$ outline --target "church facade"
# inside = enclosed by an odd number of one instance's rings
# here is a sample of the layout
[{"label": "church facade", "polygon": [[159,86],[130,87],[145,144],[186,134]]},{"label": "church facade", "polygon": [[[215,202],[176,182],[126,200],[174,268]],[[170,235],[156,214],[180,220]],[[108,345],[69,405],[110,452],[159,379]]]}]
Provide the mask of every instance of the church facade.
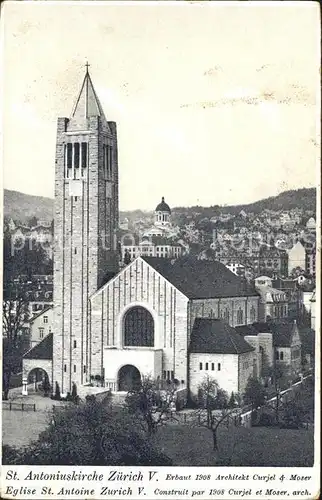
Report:
[{"label": "church facade", "polygon": [[[197,318],[206,318],[214,324],[213,335],[215,339],[223,323],[234,325],[245,324],[258,316],[258,307],[259,299],[255,290],[246,287],[245,283],[219,263],[212,263],[186,259],[181,259],[174,261],[150,257],[139,257],[90,297],[90,321],[91,343],[90,371],[93,376],[100,375],[104,385],[114,391],[128,390],[131,386],[130,374],[137,370],[140,374],[165,379],[176,379],[182,388],[188,389],[196,388],[201,377],[207,375],[203,368],[193,369],[191,359],[195,366],[204,355],[220,356],[220,374],[212,366],[216,361],[209,361],[209,375],[221,378],[224,371],[233,372],[236,360],[248,357],[244,368],[246,373],[238,377],[238,371],[233,375],[235,382],[229,385],[230,391],[239,392],[244,389],[249,376],[253,374],[254,366],[254,348],[243,341],[243,348],[240,352],[233,343],[223,351],[212,346],[211,354],[206,348],[204,353],[191,352],[191,333]],[[199,337],[207,334],[200,328]]]},{"label": "church facade", "polygon": [[[37,346],[38,361],[31,350],[25,358],[23,376],[27,376],[28,366],[47,366],[51,361],[51,372],[47,374],[53,387],[58,383],[62,395],[72,391],[72,385],[90,390],[93,380],[99,381],[102,390],[121,392],[129,390],[139,378],[148,374],[154,378],[175,379],[182,390],[196,392],[201,379],[208,374],[218,380],[224,390],[243,393],[249,376],[255,374],[258,364],[256,349],[239,335],[233,328],[258,321],[259,296],[254,287],[219,263],[195,260],[187,258],[171,259],[140,256],[120,270],[117,240],[118,218],[118,157],[116,124],[106,119],[87,70],[71,118],[58,118],[55,173],[54,332]],[[170,220],[163,215],[169,210],[160,210],[160,226],[168,225]]]}]

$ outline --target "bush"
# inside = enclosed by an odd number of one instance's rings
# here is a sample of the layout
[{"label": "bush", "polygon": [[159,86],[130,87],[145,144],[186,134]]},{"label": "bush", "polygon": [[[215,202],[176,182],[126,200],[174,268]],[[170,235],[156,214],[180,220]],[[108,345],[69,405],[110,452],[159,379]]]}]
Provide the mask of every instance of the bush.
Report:
[{"label": "bush", "polygon": [[61,399],[61,397],[60,388],[58,383],[56,380],[55,387],[55,393],[53,399],[57,400],[58,401],[62,400]]},{"label": "bush", "polygon": [[9,464],[11,465],[15,465],[20,463],[20,450],[14,447],[12,447],[8,445],[3,445],[2,448],[2,463],[5,465]]},{"label": "bush", "polygon": [[275,419],[273,415],[265,412],[260,415],[257,425],[260,426],[268,427],[275,426]]},{"label": "bush", "polygon": [[72,394],[71,394],[73,402],[74,400],[75,402],[78,396],[77,395],[77,387],[75,383],[76,382],[73,382],[72,387]]},{"label": "bush", "polygon": [[154,447],[142,429],[136,426],[131,415],[123,408],[115,408],[111,406],[106,406],[91,397],[87,397],[86,403],[62,409],[55,417],[55,422],[48,427],[46,431],[41,434],[38,440],[22,450],[6,449],[3,458],[3,463],[7,464],[42,465],[83,465],[98,466],[102,465],[125,466],[145,466],[172,465],[171,459]]}]

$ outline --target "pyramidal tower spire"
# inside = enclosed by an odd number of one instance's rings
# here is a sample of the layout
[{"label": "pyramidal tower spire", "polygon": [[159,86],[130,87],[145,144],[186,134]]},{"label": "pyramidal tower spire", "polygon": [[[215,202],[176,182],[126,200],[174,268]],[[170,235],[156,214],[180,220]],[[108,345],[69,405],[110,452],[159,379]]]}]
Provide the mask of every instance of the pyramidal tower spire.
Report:
[{"label": "pyramidal tower spire", "polygon": [[87,62],[85,66],[86,70],[82,85],[71,114],[68,128],[70,131],[75,130],[87,130],[88,126],[88,121],[91,117],[95,117],[99,116],[104,123],[107,124],[103,109],[96,93],[89,71],[89,65]]}]

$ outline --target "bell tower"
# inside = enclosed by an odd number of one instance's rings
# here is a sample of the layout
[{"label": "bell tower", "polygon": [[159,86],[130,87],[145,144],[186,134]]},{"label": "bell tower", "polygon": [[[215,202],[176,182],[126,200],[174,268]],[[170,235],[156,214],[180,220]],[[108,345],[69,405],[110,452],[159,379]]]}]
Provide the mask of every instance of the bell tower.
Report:
[{"label": "bell tower", "polygon": [[86,64],[86,73],[70,118],[58,118],[55,169],[55,214],[54,223],[55,235],[54,258],[54,327],[53,350],[53,383],[58,382],[61,393],[71,392],[73,381],[78,386],[90,381],[92,338],[88,327],[89,307],[89,297],[105,282],[108,275],[116,274],[118,270],[117,232],[119,215],[118,202],[118,157],[116,124],[106,120],[103,110],[96,93]]}]

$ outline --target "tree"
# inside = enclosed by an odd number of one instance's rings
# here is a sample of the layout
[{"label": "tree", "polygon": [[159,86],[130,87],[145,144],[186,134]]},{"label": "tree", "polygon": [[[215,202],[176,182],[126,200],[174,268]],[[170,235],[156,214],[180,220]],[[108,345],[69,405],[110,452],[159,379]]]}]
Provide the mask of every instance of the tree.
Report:
[{"label": "tree", "polygon": [[231,392],[231,394],[228,403],[228,408],[234,408],[239,407],[241,403],[240,399],[241,399],[239,394],[237,393]]},{"label": "tree", "polygon": [[77,404],[79,401],[79,397],[77,393],[77,387],[75,382],[73,382],[72,386],[72,390],[71,397],[72,401]]},{"label": "tree", "polygon": [[6,286],[4,291],[3,310],[3,315],[2,319],[3,327],[3,387],[2,386],[4,400],[8,399],[11,375],[21,368],[22,356],[25,349],[25,339],[23,335],[23,328],[29,314],[28,303],[24,293],[16,286]]},{"label": "tree", "polygon": [[45,465],[102,466],[106,465],[115,466],[143,466],[172,465],[171,460],[164,454],[154,447],[143,431],[138,428],[126,408],[115,408],[111,405],[105,405],[91,396],[83,403],[62,408],[55,412],[54,420],[36,442],[21,450],[6,449],[3,463],[35,465]]},{"label": "tree", "polygon": [[46,372],[44,378],[43,382],[43,386],[42,386],[44,391],[44,395],[47,396],[48,396],[51,386],[50,385],[47,373]]},{"label": "tree", "polygon": [[3,235],[3,276],[4,284],[11,282],[16,272],[15,266],[15,262],[12,245],[12,239],[10,231],[7,229],[5,229]]},{"label": "tree", "polygon": [[258,379],[254,377],[250,377],[248,380],[243,397],[244,403],[251,405],[252,416],[254,419],[255,412],[258,408],[263,406],[266,400],[266,392],[263,386]]},{"label": "tree", "polygon": [[[193,424],[201,427],[205,427],[211,431],[212,435],[213,449],[215,453],[219,451],[217,432],[220,426],[230,418],[237,415],[236,409],[228,409],[228,395],[221,389],[220,389],[216,380],[207,375],[203,381],[199,386],[198,393],[199,408],[195,412],[197,417]],[[217,398],[218,392],[222,395]],[[222,407],[219,410],[218,405]],[[222,406],[224,402],[225,407]]]},{"label": "tree", "polygon": [[149,436],[155,434],[158,428],[165,423],[168,419],[173,418],[173,410],[175,409],[177,385],[173,381],[155,380],[148,376],[142,378],[141,384],[128,393],[126,399],[126,404],[129,411],[132,415],[135,415],[142,426],[147,432]]},{"label": "tree", "polygon": [[299,428],[304,421],[308,411],[305,407],[299,396],[295,394],[292,398],[288,400],[283,404],[282,421],[282,426],[288,428]]},{"label": "tree", "polygon": [[56,400],[60,400],[61,398],[61,394],[59,385],[57,381],[55,383],[55,390],[54,399]]},{"label": "tree", "polygon": [[274,398],[273,403],[267,403],[266,406],[270,407],[274,410],[275,418],[275,423],[279,424],[280,419],[280,415],[282,408],[283,402],[282,398],[281,391],[289,386],[289,383],[291,379],[290,367],[281,365],[274,363],[272,375],[274,387]]}]

